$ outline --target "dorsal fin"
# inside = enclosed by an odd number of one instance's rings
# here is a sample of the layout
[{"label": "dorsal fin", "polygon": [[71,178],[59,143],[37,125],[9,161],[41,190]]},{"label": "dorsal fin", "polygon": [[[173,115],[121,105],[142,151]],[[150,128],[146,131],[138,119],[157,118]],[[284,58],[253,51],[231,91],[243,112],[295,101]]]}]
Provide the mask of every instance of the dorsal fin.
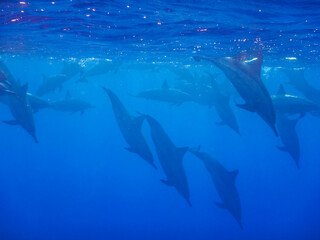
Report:
[{"label": "dorsal fin", "polygon": [[71,98],[71,95],[69,91],[67,91],[66,94],[65,99],[68,100]]},{"label": "dorsal fin", "polygon": [[281,83],[280,86],[278,90],[277,95],[285,95],[286,93],[283,85]]},{"label": "dorsal fin", "polygon": [[168,89],[169,87],[169,86],[167,82],[167,80],[164,80],[164,81],[162,85],[162,89]]}]

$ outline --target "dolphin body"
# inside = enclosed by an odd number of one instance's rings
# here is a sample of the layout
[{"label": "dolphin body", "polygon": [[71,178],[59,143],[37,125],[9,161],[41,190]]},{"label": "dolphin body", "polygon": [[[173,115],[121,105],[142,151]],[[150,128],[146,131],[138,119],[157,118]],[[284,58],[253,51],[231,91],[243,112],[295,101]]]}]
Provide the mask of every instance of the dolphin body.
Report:
[{"label": "dolphin body", "polygon": [[212,79],[212,88],[214,92],[213,97],[215,103],[215,107],[218,114],[221,120],[222,121],[216,124],[222,125],[226,125],[228,126],[233,130],[240,135],[238,124],[234,113],[231,107],[230,106],[230,97],[222,94],[217,83],[215,79],[212,75],[208,73]]},{"label": "dolphin body", "polygon": [[7,67],[4,63],[0,61],[0,70],[5,78],[9,90],[16,94],[11,94],[5,95],[1,97],[0,101],[8,105],[12,115],[15,120],[3,121],[5,123],[11,125],[20,125],[32,136],[36,143],[38,142],[35,132],[35,128],[32,110],[27,94],[28,84],[21,86],[19,81],[15,80],[13,76]]},{"label": "dolphin body", "polygon": [[88,82],[87,78],[90,77],[101,75],[105,74],[111,71],[117,72],[121,64],[122,63],[110,61],[101,61],[96,64],[90,69],[88,71],[84,72],[81,73],[80,78],[77,82]]},{"label": "dolphin body", "polygon": [[43,75],[43,79],[42,84],[41,84],[36,92],[36,95],[42,97],[42,96],[51,92],[53,92],[57,89],[62,90],[63,83],[64,84],[69,78],[67,75],[63,74],[59,74],[48,77],[44,74]]},{"label": "dolphin body", "polygon": [[[237,104],[237,106],[246,110],[253,112],[257,112],[260,117],[269,125],[277,136],[279,136],[275,127],[276,117],[275,112],[271,98],[266,88],[261,79],[261,69],[263,61],[262,52],[258,52],[256,53],[246,54],[246,53],[233,57],[214,58],[202,57],[194,57],[196,61],[200,61],[201,59],[209,61],[213,63],[224,72],[224,73],[236,89],[241,97],[245,100],[245,104]],[[254,57],[250,61],[249,57]]]},{"label": "dolphin body", "polygon": [[[294,88],[300,92],[309,100],[314,103],[320,108],[320,90],[315,88],[307,82],[307,81],[304,76],[304,70],[302,69],[288,69],[280,68],[287,76],[289,80],[289,82]],[[318,116],[320,116],[320,110],[318,110],[313,113],[313,115]]]},{"label": "dolphin body", "polygon": [[2,121],[5,123],[11,125],[20,125],[32,136],[36,143],[38,143],[38,141],[35,132],[35,128],[32,110],[27,97],[27,93],[28,83],[23,86],[15,87],[14,91],[15,91],[16,95],[8,96],[8,104],[11,112],[15,120],[7,121]]},{"label": "dolphin body", "polygon": [[296,125],[299,119],[290,120],[285,114],[279,113],[277,116],[277,128],[279,132],[280,138],[283,144],[283,146],[277,146],[278,149],[282,151],[287,152],[292,157],[295,162],[297,167],[299,168],[300,154],[300,146],[299,139],[295,130]]},{"label": "dolphin body", "polygon": [[154,100],[159,101],[171,103],[175,105],[180,105],[185,102],[192,101],[193,101],[193,99],[191,95],[182,91],[176,89],[170,88],[169,87],[167,83],[167,81],[164,81],[162,88],[158,89],[149,90],[139,93],[136,97],[142,98],[150,100]]},{"label": "dolphin body", "polygon": [[228,210],[231,214],[236,220],[240,226],[241,230],[243,228],[241,221],[242,215],[240,199],[238,192],[235,185],[235,181],[238,174],[238,170],[228,171],[220,162],[216,160],[208,154],[203,152],[200,152],[199,149],[189,149],[189,151],[201,160],[202,160],[207,170],[211,176],[212,180],[219,195],[223,203],[214,202],[219,208]]},{"label": "dolphin body", "polygon": [[79,63],[77,62],[64,62],[64,65],[60,73],[60,74],[65,75],[66,75],[69,80],[79,73],[82,74],[83,70]]},{"label": "dolphin body", "polygon": [[277,113],[289,114],[290,115],[299,114],[303,117],[307,112],[311,112],[315,111],[320,110],[318,106],[310,101],[309,101],[297,96],[287,94],[284,89],[283,85],[281,84],[278,91],[276,95],[272,95],[271,98],[273,102],[273,104]]},{"label": "dolphin body", "polygon": [[115,116],[117,122],[121,132],[129,147],[125,148],[129,152],[135,153],[138,155],[150,164],[156,169],[158,168],[155,166],[153,156],[149,148],[143,135],[141,130],[143,121],[145,116],[134,117],[130,115],[124,106],[116,95],[109,89],[103,88],[108,95],[110,99]]},{"label": "dolphin body", "polygon": [[191,208],[191,203],[189,199],[190,196],[188,184],[185,172],[183,165],[183,158],[188,149],[188,147],[179,148],[174,145],[162,127],[155,119],[148,115],[144,115],[146,119],[150,126],[151,132],[151,137],[155,146],[158,157],[163,170],[168,180],[161,180],[161,182],[168,186],[173,186],[185,199]]},{"label": "dolphin body", "polygon": [[85,110],[95,107],[90,104],[80,99],[78,99],[72,98],[69,92],[67,92],[64,100],[56,101],[52,103],[51,104],[52,109],[57,110],[55,111],[69,112],[74,113],[79,112],[82,114],[83,114]]}]

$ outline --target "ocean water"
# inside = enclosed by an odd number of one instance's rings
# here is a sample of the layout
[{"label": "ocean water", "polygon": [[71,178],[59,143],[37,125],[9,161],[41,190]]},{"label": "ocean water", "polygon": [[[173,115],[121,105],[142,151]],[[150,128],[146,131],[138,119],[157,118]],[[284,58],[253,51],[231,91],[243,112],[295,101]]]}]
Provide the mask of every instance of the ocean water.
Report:
[{"label": "ocean water", "polygon": [[[264,239],[320,239],[320,134],[320,123],[318,109],[320,105],[319,35],[320,17],[320,1],[194,1],[190,0],[154,1],[32,1],[0,1],[0,82],[1,120],[18,120],[31,123],[24,115],[33,116],[35,131],[34,137],[22,127],[1,123],[0,200],[0,240],[77,239],[103,240],[134,239]],[[132,125],[124,132],[120,130],[110,99],[102,87],[109,89],[118,97],[132,117],[149,116],[157,120],[176,147],[190,147],[181,159],[190,195],[191,206],[175,188],[160,181],[168,179],[161,162],[175,163],[177,157],[159,132],[155,134],[163,148],[159,154],[149,121],[144,117],[141,130],[153,156],[156,169],[138,155],[124,149],[129,146],[123,135],[138,127]],[[278,111],[274,110],[279,137],[257,113],[244,110],[236,105],[245,101],[231,82],[241,79],[241,86],[253,86],[246,96],[265,86],[269,94],[257,93],[253,99],[267,98],[276,95],[281,84],[289,95],[313,105],[315,109],[303,113],[286,115],[291,121],[298,120],[294,130],[299,141],[300,152],[299,169],[288,153],[277,148],[284,145],[281,137],[285,135],[293,150],[297,149],[288,124],[284,124],[290,133],[284,133],[279,128]],[[214,182],[203,161],[192,154],[198,148],[208,154],[229,172],[239,170],[234,182],[230,181],[219,170],[211,171],[219,179]],[[242,228],[229,211],[218,207],[215,202],[220,203],[222,194],[231,202],[236,201],[229,184],[234,186],[239,196]],[[228,126],[219,124],[222,120],[216,108],[226,97],[239,127],[239,134]],[[229,65],[224,71],[211,61],[195,61],[194,57],[215,59],[229,56],[242,64]],[[19,89],[27,83],[29,94],[40,95],[47,107],[36,111],[28,97]],[[150,90],[172,90],[172,95],[151,95],[155,100],[138,97],[141,93]],[[56,85],[43,93],[38,89],[47,83],[50,78]],[[172,176],[180,176],[181,170],[174,166]],[[263,59],[262,68],[250,65]],[[227,75],[231,67],[240,75]],[[214,89],[218,89],[224,97],[219,100]],[[264,103],[261,112],[275,104]],[[75,104],[65,103],[71,99],[81,100]],[[11,109],[20,109],[20,115],[14,115]],[[297,106],[286,106],[290,111]],[[167,157],[160,160],[162,152]],[[94,106],[84,110],[88,104]],[[220,185],[222,193],[217,190]]]}]

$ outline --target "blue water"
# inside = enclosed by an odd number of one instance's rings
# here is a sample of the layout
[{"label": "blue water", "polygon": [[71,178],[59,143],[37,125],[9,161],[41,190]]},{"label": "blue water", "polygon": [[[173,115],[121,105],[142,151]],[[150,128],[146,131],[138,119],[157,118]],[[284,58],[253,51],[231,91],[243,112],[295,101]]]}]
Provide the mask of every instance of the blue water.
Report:
[{"label": "blue water", "polygon": [[[275,94],[281,82],[290,94],[305,97],[289,83],[289,79],[279,68],[303,68],[306,80],[316,89],[320,89],[319,50],[320,3],[316,1],[177,1],[69,1],[0,1],[0,60],[8,67],[14,78],[29,84],[28,92],[35,93],[42,82],[42,73],[51,76],[60,73],[65,63],[76,62],[86,72],[101,61],[118,62],[117,67],[99,75],[88,77],[88,82],[79,82],[79,73],[63,84],[63,88],[42,96],[51,103],[64,98],[68,90],[72,97],[86,101],[95,107],[80,114],[43,109],[33,114],[38,145],[22,127],[0,124],[1,159],[0,164],[0,239],[9,240],[76,239],[202,239],[320,239],[320,177],[319,118],[307,113],[296,126],[301,148],[300,169],[296,167],[290,155],[275,148],[282,142],[258,115],[236,107],[234,103],[242,101],[222,71],[207,62],[196,63],[192,56],[231,57],[245,50],[261,49],[264,59],[261,77],[270,94]],[[235,183],[241,200],[243,230],[228,211],[219,208],[213,203],[221,201],[210,176],[200,159],[187,152],[183,161],[189,187],[191,208],[175,189],[159,182],[166,177],[160,165],[147,122],[143,123],[142,131],[155,159],[157,171],[137,155],[126,151],[127,144],[120,132],[108,97],[101,86],[111,89],[132,115],[138,116],[138,112],[152,116],[157,120],[177,147],[201,147],[201,151],[207,152],[229,170],[240,169]],[[165,79],[172,88],[181,81],[193,79],[197,82],[206,77],[206,71],[215,72],[219,81],[227,83],[222,90],[232,97],[230,103],[238,122],[242,137],[226,126],[217,125],[219,118],[214,108],[191,102],[176,105],[134,97],[138,92],[161,87]],[[7,105],[0,104],[1,120],[11,120],[12,116]]]}]

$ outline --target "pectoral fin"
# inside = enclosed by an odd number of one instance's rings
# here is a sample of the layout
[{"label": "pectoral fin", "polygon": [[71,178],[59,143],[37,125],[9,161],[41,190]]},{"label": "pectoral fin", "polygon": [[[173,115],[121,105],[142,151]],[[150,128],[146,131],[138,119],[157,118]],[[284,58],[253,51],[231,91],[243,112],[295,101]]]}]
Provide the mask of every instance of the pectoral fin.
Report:
[{"label": "pectoral fin", "polygon": [[165,180],[161,179],[160,181],[166,185],[168,186],[172,186],[172,184],[167,180]]},{"label": "pectoral fin", "polygon": [[281,146],[275,146],[281,151],[287,152],[287,149],[285,147]]},{"label": "pectoral fin", "polygon": [[216,206],[217,206],[222,209],[227,209],[224,204],[216,202],[214,202]]},{"label": "pectoral fin", "polygon": [[255,110],[252,105],[248,104],[237,104],[236,106],[240,108],[244,109],[251,112],[255,112]]},{"label": "pectoral fin", "polygon": [[18,121],[14,120],[10,120],[8,121],[3,121],[3,123],[5,123],[9,125],[18,125],[19,124]]}]

